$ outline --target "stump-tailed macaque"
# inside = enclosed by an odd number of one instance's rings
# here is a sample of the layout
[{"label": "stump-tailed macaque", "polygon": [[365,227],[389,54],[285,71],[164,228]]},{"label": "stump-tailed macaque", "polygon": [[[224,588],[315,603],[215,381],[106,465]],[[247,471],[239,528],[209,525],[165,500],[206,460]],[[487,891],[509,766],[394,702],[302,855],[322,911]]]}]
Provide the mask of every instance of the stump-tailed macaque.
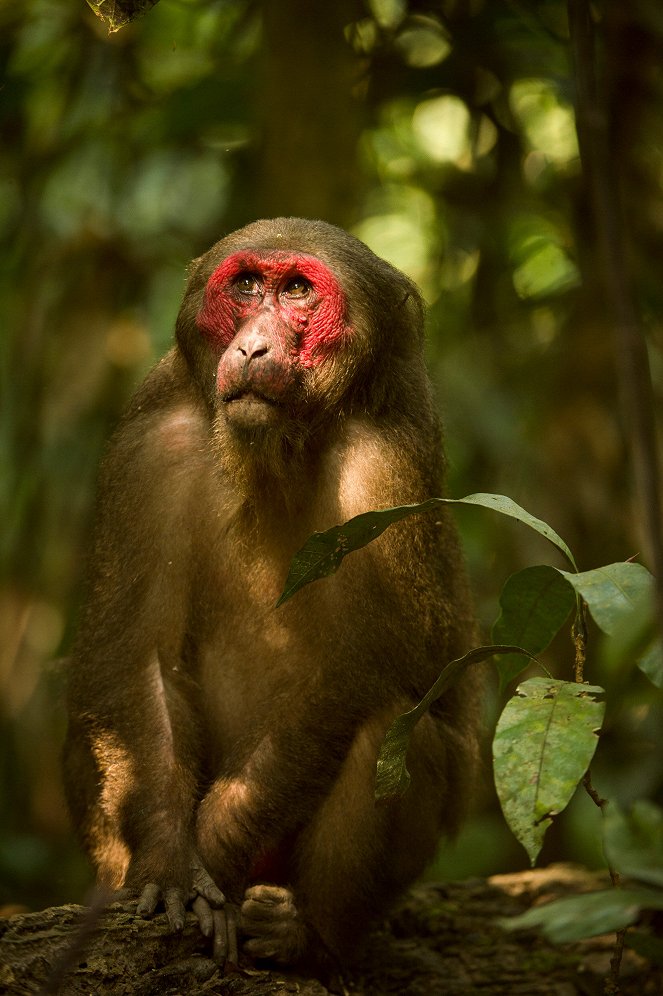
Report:
[{"label": "stump-tailed macaque", "polygon": [[246,954],[287,964],[325,956],[345,964],[369,922],[425,868],[441,832],[454,832],[463,811],[477,763],[479,680],[469,675],[450,689],[416,728],[407,757],[412,783],[404,798],[375,806],[374,789],[377,750],[392,719],[418,702],[447,662],[469,650],[473,626],[456,534],[444,510],[409,517],[346,559],[336,575],[309,585],[277,609],[292,557],[310,535],[367,510],[423,501],[442,492],[443,454],[423,357],[423,305],[415,285],[356,239],[325,223],[283,218],[253,223],[222,240],[192,264],[176,330],[176,345],[148,376],[131,403],[103,465],[89,592],[70,668],[65,773],[69,806],[102,885],[138,896],[138,912],[148,916],[163,902],[172,929],[180,929],[189,903],[222,956],[236,929]]}]

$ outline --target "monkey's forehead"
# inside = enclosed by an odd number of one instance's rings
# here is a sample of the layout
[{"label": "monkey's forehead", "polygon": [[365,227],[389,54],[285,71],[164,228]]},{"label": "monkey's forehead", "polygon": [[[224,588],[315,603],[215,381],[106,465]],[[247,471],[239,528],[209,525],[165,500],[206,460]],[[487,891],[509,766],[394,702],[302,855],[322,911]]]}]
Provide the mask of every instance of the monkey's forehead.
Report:
[{"label": "monkey's forehead", "polygon": [[212,274],[226,259],[236,253],[283,254],[313,257],[328,267],[348,297],[371,298],[393,305],[406,294],[419,301],[419,291],[410,279],[376,254],[356,237],[327,222],[297,218],[276,218],[256,221],[228,235],[213,246],[209,251],[194,262],[190,271],[193,276],[192,289],[204,287]]},{"label": "monkey's forehead", "polygon": [[341,245],[357,240],[342,230],[326,223],[296,218],[275,218],[258,220],[228,234],[212,247],[211,252],[216,252],[220,256],[230,255],[234,252],[251,249],[262,252],[273,250],[293,251],[319,255],[339,249]]},{"label": "monkey's forehead", "polygon": [[221,241],[220,245],[244,242],[247,247],[261,248],[265,247],[282,248],[288,250],[309,251],[316,256],[318,250],[337,249],[341,246],[353,243],[367,250],[363,243],[336,226],[321,221],[298,218],[281,217],[273,219],[263,219],[253,222],[234,232]]}]

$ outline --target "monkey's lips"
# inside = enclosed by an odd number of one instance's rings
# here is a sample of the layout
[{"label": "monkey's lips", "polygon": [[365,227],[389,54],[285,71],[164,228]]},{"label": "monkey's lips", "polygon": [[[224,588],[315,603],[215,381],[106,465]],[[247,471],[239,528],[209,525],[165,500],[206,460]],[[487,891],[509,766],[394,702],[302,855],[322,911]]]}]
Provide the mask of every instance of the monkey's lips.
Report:
[{"label": "monkey's lips", "polygon": [[242,391],[224,399],[225,414],[231,423],[243,428],[268,427],[281,421],[282,415],[282,406],[276,401],[259,393],[252,391]]}]

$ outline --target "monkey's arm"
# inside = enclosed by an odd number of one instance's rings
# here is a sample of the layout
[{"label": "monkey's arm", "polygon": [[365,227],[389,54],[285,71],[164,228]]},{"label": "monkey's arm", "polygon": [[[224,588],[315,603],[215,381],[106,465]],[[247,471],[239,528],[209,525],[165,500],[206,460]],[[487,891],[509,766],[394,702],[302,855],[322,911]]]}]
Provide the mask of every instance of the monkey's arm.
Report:
[{"label": "monkey's arm", "polygon": [[142,393],[150,395],[157,385],[172,402],[165,411],[141,410],[141,398],[119,431],[102,475],[95,549],[91,566],[90,591],[71,664],[68,687],[69,730],[65,750],[65,779],[72,813],[102,882],[116,888],[122,885],[142,892],[141,908],[149,912],[163,897],[172,927],[180,927],[191,886],[217,904],[223,898],[203,869],[194,851],[192,821],[196,795],[197,757],[194,686],[182,672],[181,664],[190,577],[190,530],[183,527],[187,501],[196,476],[196,418],[186,403],[172,405],[173,389],[162,367]]},{"label": "monkey's arm", "polygon": [[[397,632],[387,632],[382,618],[372,618],[369,603],[376,591],[374,558],[361,551],[337,576],[300,592],[293,601],[275,610],[287,632],[291,626],[297,637],[284,653],[284,674],[259,721],[245,731],[241,757],[237,753],[213,784],[198,809],[197,830],[199,849],[204,862],[221,887],[233,898],[240,895],[259,867],[269,867],[288,851],[292,837],[308,824],[329,795],[361,727],[383,709],[391,709],[394,717],[412,704],[400,693],[398,674],[401,659]],[[361,623],[362,643],[357,645],[356,628]],[[373,794],[370,780],[361,790]]]},{"label": "monkey's arm", "polygon": [[231,776],[216,778],[199,807],[197,818],[197,837],[199,850],[208,869],[232,898],[240,898],[257,869],[277,863],[284,857],[289,837],[307,823],[329,793],[355,735],[358,723],[350,708],[335,701],[310,707],[310,712],[303,716],[301,702],[294,703],[289,717],[285,711],[273,730],[260,741],[245,764]]}]

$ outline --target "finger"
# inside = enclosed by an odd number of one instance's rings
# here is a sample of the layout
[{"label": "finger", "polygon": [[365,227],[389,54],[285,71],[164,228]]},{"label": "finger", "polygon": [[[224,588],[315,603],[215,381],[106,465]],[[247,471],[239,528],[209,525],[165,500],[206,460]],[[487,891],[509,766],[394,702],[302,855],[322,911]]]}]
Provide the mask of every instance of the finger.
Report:
[{"label": "finger", "polygon": [[199,894],[193,901],[192,908],[198,920],[201,931],[205,937],[211,937],[214,931],[214,920],[211,908],[206,898]]},{"label": "finger", "polygon": [[148,883],[144,888],[140,896],[137,908],[137,914],[143,917],[149,917],[154,913],[160,897],[160,887],[155,883]]},{"label": "finger", "polygon": [[183,929],[185,920],[185,909],[181,890],[176,887],[172,887],[165,890],[164,895],[164,904],[170,928],[172,932],[179,932]]},{"label": "finger", "polygon": [[265,902],[261,900],[245,899],[241,907],[241,920],[242,924],[249,924],[273,921],[275,914],[275,904]]},{"label": "finger", "polygon": [[193,888],[199,895],[204,896],[207,901],[213,906],[220,907],[225,903],[225,896],[217,886],[211,877],[203,867],[195,867],[193,875]]},{"label": "finger", "polygon": [[289,898],[287,890],[276,887],[262,885],[258,885],[247,888],[245,892],[245,900],[260,904],[264,907],[272,908],[283,904],[287,902]]},{"label": "finger", "polygon": [[228,945],[227,952],[227,963],[234,966],[239,965],[238,944],[238,919],[237,910],[232,905],[226,905],[225,910],[226,914],[227,934],[227,941]]},{"label": "finger", "polygon": [[228,951],[227,924],[225,909],[212,909],[214,935],[213,942],[213,960],[220,965],[224,965]]},{"label": "finger", "polygon": [[268,937],[261,937],[249,938],[243,945],[243,950],[245,954],[257,959],[262,959],[273,958],[279,953],[279,946],[275,939]]}]

